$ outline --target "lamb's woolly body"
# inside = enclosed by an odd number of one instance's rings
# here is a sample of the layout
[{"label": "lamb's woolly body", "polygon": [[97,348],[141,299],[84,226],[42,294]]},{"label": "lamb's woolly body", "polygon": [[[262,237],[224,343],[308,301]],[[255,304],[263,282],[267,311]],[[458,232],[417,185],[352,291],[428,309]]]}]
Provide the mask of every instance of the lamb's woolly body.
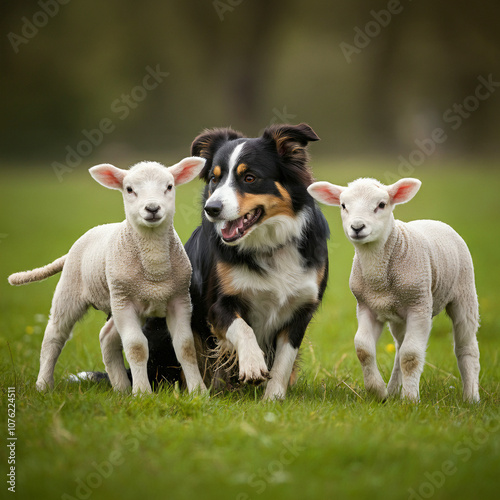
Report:
[{"label": "lamb's woolly body", "polygon": [[[121,223],[109,224],[94,227],[77,240],[68,253],[66,263],[56,290],[61,289],[60,293],[71,293],[76,289],[81,291],[78,298],[87,306],[91,305],[107,313],[111,313],[110,289],[115,297],[122,296],[128,300],[132,300],[138,314],[143,318],[152,316],[165,317],[168,301],[182,290],[188,290],[191,277],[191,266],[178,235],[171,224],[163,234],[139,235],[126,220]],[[66,307],[63,301],[58,307]]]},{"label": "lamb's woolly body", "polygon": [[[462,378],[464,400],[478,401],[479,353],[476,336],[479,324],[478,303],[474,281],[473,263],[467,246],[461,237],[447,224],[431,220],[418,220],[406,223],[394,219],[392,211],[395,205],[409,201],[417,192],[421,183],[416,179],[403,179],[388,187],[373,179],[359,179],[344,187],[322,182],[312,184],[309,188],[310,195],[327,204],[341,206],[344,231],[356,249],[350,279],[350,287],[357,300],[358,329],[355,338],[356,352],[362,366],[366,389],[383,400],[388,394],[398,394],[402,386],[402,396],[417,401],[419,397],[419,381],[423,369],[427,344],[433,317],[445,309],[453,321],[455,352]],[[376,365],[376,343],[387,320],[396,345],[396,359],[387,389]]]},{"label": "lamb's woolly body", "polygon": [[75,322],[79,320],[91,305],[113,316],[101,330],[100,339],[104,362],[112,384],[116,390],[127,390],[131,385],[125,370],[122,353],[123,349],[131,368],[134,392],[152,392],[147,376],[148,342],[141,330],[143,319],[153,316],[166,318],[176,354],[184,372],[188,389],[205,389],[197,364],[193,337],[190,326],[192,308],[189,293],[192,268],[184,248],[173,226],[175,184],[181,184],[195,178],[206,161],[199,158],[188,158],[168,169],[154,162],[142,162],[126,172],[110,165],[99,165],[89,170],[92,176],[104,186],[121,191],[124,197],[126,221],[94,227],[75,242],[66,256],[43,268],[11,276],[9,280],[13,285],[43,279],[63,269],[61,278],[55,290],[50,316],[42,346],[37,389],[52,387],[54,366]]},{"label": "lamb's woolly body", "polygon": [[433,317],[438,314],[455,299],[466,296],[470,298],[470,307],[469,316],[477,323],[477,299],[474,285],[474,273],[472,260],[464,240],[448,225],[440,221],[428,220],[418,220],[407,223],[395,220],[393,228],[383,248],[370,248],[366,245],[357,245],[350,280],[350,287],[357,300],[364,302],[376,313],[380,321],[405,321],[408,309],[418,307],[428,310]]}]

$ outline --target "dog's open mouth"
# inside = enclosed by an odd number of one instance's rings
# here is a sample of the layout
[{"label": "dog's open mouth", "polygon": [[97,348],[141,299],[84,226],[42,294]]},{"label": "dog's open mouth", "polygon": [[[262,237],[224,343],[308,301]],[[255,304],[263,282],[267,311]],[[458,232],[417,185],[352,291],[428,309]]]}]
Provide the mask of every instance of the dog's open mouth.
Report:
[{"label": "dog's open mouth", "polygon": [[261,208],[256,208],[237,219],[228,221],[227,220],[221,230],[222,237],[225,242],[233,242],[244,236],[253,225],[261,218],[263,211]]}]

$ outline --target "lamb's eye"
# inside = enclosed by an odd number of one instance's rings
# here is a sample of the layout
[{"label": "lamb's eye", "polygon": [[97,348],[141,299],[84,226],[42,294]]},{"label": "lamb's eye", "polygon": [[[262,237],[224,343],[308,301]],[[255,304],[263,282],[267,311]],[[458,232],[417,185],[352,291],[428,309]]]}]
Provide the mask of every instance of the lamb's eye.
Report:
[{"label": "lamb's eye", "polygon": [[248,183],[252,183],[255,182],[256,178],[255,176],[251,174],[246,174],[244,178],[244,182]]},{"label": "lamb's eye", "polygon": [[384,209],[386,207],[386,203],[384,202],[380,202],[378,206],[379,209]]},{"label": "lamb's eye", "polygon": [[342,202],[341,207],[344,211],[346,208],[345,204],[343,203]]},{"label": "lamb's eye", "polygon": [[126,189],[128,193],[133,193],[133,191],[132,187],[128,186]]},{"label": "lamb's eye", "polygon": [[173,185],[168,185],[167,190],[167,191],[171,191],[173,189]]}]

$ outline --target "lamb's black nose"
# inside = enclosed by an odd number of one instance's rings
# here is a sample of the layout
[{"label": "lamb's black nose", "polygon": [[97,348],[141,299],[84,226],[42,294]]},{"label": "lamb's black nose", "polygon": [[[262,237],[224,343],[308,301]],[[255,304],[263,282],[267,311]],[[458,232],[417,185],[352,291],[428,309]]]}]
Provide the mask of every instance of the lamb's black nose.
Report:
[{"label": "lamb's black nose", "polygon": [[361,230],[365,228],[365,225],[363,224],[359,225],[361,226],[355,227],[352,224],[351,226],[352,230],[356,233],[357,236],[361,231]]},{"label": "lamb's black nose", "polygon": [[146,211],[147,211],[154,215],[160,210],[160,206],[155,204],[150,204],[145,207]]},{"label": "lamb's black nose", "polygon": [[223,206],[222,202],[217,200],[218,201],[207,202],[204,209],[207,214],[211,217],[218,217],[220,214],[222,210]]}]

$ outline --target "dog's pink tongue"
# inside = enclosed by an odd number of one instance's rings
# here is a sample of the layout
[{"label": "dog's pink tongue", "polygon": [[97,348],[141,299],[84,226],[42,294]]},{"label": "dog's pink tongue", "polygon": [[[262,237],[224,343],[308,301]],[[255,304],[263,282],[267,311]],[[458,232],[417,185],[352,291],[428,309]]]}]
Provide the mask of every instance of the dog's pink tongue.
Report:
[{"label": "dog's pink tongue", "polygon": [[238,229],[243,229],[243,216],[235,220],[228,221],[225,225],[221,230],[222,235],[224,239],[229,240],[227,239],[232,239],[236,237],[238,233]]}]

